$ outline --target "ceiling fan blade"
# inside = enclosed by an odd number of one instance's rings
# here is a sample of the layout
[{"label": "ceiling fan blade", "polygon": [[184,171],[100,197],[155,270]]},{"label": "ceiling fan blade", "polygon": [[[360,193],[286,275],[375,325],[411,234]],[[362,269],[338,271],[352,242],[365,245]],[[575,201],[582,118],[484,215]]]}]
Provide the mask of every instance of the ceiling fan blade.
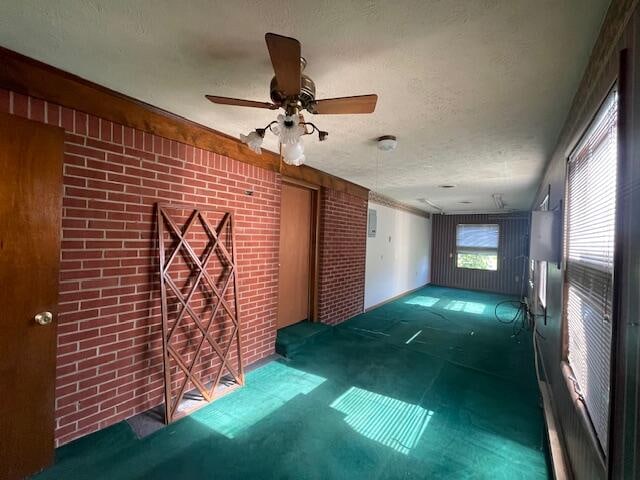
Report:
[{"label": "ceiling fan blade", "polygon": [[374,112],[378,98],[376,94],[366,95],[317,100],[313,102],[310,111],[314,114],[366,114]]},{"label": "ceiling fan blade", "polygon": [[210,95],[205,95],[206,98],[212,102],[218,104],[247,107],[262,108],[273,110],[277,109],[280,107],[272,103],[266,102],[262,102],[247,100],[225,97],[216,96]]},{"label": "ceiling fan blade", "polygon": [[265,38],[273,67],[279,88],[284,91],[287,96],[295,96],[299,95],[301,87],[301,49],[300,42],[296,39],[279,35],[272,33],[266,33]]}]

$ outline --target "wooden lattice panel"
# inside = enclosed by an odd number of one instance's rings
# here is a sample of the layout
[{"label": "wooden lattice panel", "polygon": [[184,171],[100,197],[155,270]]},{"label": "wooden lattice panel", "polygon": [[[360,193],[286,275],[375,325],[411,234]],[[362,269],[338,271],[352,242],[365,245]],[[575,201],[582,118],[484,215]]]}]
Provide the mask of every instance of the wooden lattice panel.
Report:
[{"label": "wooden lattice panel", "polygon": [[238,303],[236,251],[233,214],[191,206],[158,204],[157,214],[164,368],[165,382],[165,422],[170,423],[189,412],[181,405],[187,393],[196,391],[208,402],[244,383],[240,337],[240,317]]}]

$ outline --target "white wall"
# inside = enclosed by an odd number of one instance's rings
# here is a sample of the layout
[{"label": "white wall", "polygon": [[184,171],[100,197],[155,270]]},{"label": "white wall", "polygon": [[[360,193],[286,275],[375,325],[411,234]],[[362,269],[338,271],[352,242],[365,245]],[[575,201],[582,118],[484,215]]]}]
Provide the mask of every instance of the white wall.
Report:
[{"label": "white wall", "polygon": [[369,202],[369,209],[377,210],[377,232],[375,237],[367,236],[365,284],[365,308],[371,307],[391,298],[426,284],[430,281],[431,251],[431,220],[405,211]]}]

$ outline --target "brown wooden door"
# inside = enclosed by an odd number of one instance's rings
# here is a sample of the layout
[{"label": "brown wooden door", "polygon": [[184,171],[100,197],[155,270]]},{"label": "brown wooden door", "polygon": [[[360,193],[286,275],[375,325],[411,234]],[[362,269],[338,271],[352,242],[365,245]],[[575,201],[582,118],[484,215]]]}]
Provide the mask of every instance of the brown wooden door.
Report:
[{"label": "brown wooden door", "polygon": [[278,329],[298,322],[307,319],[309,315],[310,284],[312,191],[306,188],[283,183],[281,202],[280,253]]},{"label": "brown wooden door", "polygon": [[[62,167],[64,135],[62,129],[0,113],[0,412],[0,478],[9,480],[22,478],[52,463],[54,448],[54,418],[56,323],[57,315],[62,197]],[[41,312],[52,312],[54,321],[42,326],[36,322],[35,315]]]}]

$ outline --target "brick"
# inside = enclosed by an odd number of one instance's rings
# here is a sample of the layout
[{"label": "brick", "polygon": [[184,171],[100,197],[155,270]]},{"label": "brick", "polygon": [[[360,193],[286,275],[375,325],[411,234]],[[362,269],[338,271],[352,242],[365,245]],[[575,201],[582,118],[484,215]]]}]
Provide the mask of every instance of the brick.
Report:
[{"label": "brick", "polygon": [[86,142],[86,146],[101,150],[108,151],[116,153],[123,153],[125,148],[121,145],[118,145],[107,142],[101,140],[97,140],[92,138],[87,138]]},{"label": "brick", "polygon": [[66,130],[70,132],[74,132],[74,111],[70,109],[65,107],[61,107],[61,126]]},{"label": "brick", "polygon": [[12,106],[13,104],[12,113],[22,117],[28,118],[29,112],[29,100],[27,96],[18,93],[12,92]]},{"label": "brick", "polygon": [[[65,153],[69,154],[73,154],[99,160],[104,160],[106,157],[106,152],[102,151],[77,145],[70,144],[66,144],[65,149]],[[90,166],[88,161],[86,166]],[[100,168],[99,166],[97,167],[91,167],[94,168]],[[64,107],[63,112],[64,114]]]},{"label": "brick", "polygon": [[112,130],[113,126],[112,122],[102,119],[101,118],[100,125],[100,139],[104,141],[111,142],[112,140]]},{"label": "brick", "polygon": [[60,106],[46,102],[46,115],[47,123],[51,125],[60,126]]},{"label": "brick", "polygon": [[96,138],[96,139],[100,138],[100,119],[92,115],[88,115],[88,131],[87,135],[92,138]]},{"label": "brick", "polygon": [[87,136],[87,115],[81,112],[75,112],[75,128],[74,132],[80,136]]},{"label": "brick", "polygon": [[7,90],[0,88],[0,112],[5,113],[9,113],[10,109],[10,92]]},{"label": "brick", "polygon": [[[245,364],[257,361],[274,352],[277,307],[281,175],[247,165],[226,157],[53,104],[30,101],[38,120],[62,126],[66,131],[64,165],[63,229],[58,346],[56,440],[58,446],[161,403],[163,395],[161,319],[155,243],[156,231],[154,203],[191,202],[235,212],[237,243],[241,279],[239,297],[243,315]],[[366,201],[325,188],[321,204],[321,223],[330,227],[321,229],[320,256],[319,308],[321,321],[334,324],[362,311],[364,276],[364,252],[366,225]],[[27,116],[30,99],[24,96],[12,94],[14,113]],[[9,108],[9,96],[0,88],[0,110]],[[217,366],[210,348],[201,357]],[[229,324],[220,327],[218,335],[229,335]],[[256,192],[252,198],[243,194],[248,188]],[[195,298],[204,306],[205,298],[199,293]],[[185,277],[190,271],[183,267]]]},{"label": "brick", "polygon": [[30,98],[29,105],[29,118],[36,121],[43,122],[45,121],[45,102],[42,100],[34,98]]}]

